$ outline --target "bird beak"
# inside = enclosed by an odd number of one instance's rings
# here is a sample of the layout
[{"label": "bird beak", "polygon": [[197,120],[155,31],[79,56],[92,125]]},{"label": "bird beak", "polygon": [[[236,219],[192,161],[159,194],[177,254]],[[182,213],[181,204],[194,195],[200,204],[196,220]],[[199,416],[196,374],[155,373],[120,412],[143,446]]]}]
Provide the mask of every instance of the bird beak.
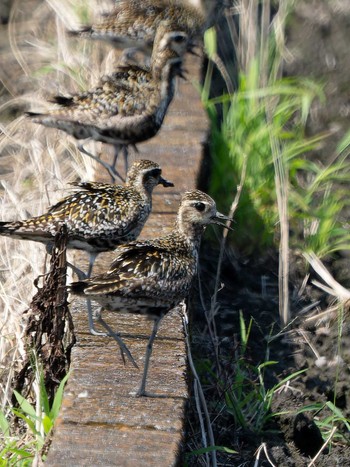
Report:
[{"label": "bird beak", "polygon": [[158,184],[162,184],[164,188],[165,187],[174,187],[174,184],[171,182],[167,180],[162,177],[160,177],[159,180]]},{"label": "bird beak", "polygon": [[[217,211],[215,217],[212,218],[212,223],[223,227],[228,229],[228,230],[232,231],[235,230],[228,225],[227,226],[227,222],[233,222],[233,219],[228,217],[229,216],[224,215]],[[226,222],[226,223],[224,222],[225,220]]]}]

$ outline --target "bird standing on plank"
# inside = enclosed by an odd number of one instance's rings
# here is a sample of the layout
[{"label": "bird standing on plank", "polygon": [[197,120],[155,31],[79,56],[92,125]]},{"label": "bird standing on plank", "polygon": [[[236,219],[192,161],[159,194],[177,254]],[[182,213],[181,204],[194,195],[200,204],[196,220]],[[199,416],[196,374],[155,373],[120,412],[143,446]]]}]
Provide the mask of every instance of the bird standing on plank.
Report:
[{"label": "bird standing on plank", "polygon": [[[86,250],[90,254],[89,269],[86,277],[90,277],[95,258],[100,252],[111,251],[117,246],[137,238],[150,214],[152,207],[152,195],[154,187],[160,184],[167,188],[174,185],[161,176],[161,168],[157,163],[147,160],[134,161],[128,173],[127,180],[125,186],[90,182],[74,184],[81,190],[68,196],[49,208],[46,214],[25,220],[10,222],[0,222],[0,235],[5,235],[17,239],[30,240],[46,244],[50,250],[56,234],[64,223],[67,227],[68,239],[67,248]],[[94,329],[91,306],[88,301],[89,323],[90,332],[95,335],[102,335]]]},{"label": "bird standing on plank", "polygon": [[201,41],[207,23],[205,16],[201,10],[185,2],[170,0],[120,0],[115,5],[111,12],[105,15],[102,20],[98,23],[82,27],[80,30],[68,32],[73,36],[85,39],[102,40],[109,42],[118,48],[126,48],[135,47],[148,53],[152,48],[156,35],[157,30],[163,20],[167,22],[169,31],[181,31],[186,33],[189,37],[187,48],[190,52],[196,44]]},{"label": "bird standing on plank", "polygon": [[70,292],[96,301],[103,307],[112,311],[131,313],[145,314],[154,320],[153,330],[148,342],[142,380],[137,395],[142,396],[146,395],[146,381],[153,343],[162,317],[170,310],[180,303],[189,293],[194,278],[197,272],[198,252],[202,234],[208,224],[216,224],[229,228],[223,222],[231,220],[217,211],[214,200],[204,193],[198,190],[184,193],[181,200],[174,229],[167,235],[150,240],[130,242],[117,248],[115,259],[107,272],[83,281],[73,282],[69,287]]},{"label": "bird standing on plank", "polygon": [[28,112],[27,115],[36,123],[62,130],[80,140],[91,139],[115,145],[115,156],[113,164],[109,165],[88,152],[80,145],[80,150],[102,163],[109,171],[112,177],[119,176],[115,169],[118,154],[124,149],[126,172],[127,170],[127,156],[126,147],[149,139],[156,135],[161,127],[169,105],[172,100],[174,93],[176,76],[182,76],[182,64],[188,41],[188,37],[185,33],[176,31],[168,31],[168,24],[164,21],[158,28],[151,60],[151,69],[134,65],[121,66],[116,72],[103,78],[97,87],[89,91],[69,97],[57,96],[53,100],[59,106],[45,113],[38,113]]}]

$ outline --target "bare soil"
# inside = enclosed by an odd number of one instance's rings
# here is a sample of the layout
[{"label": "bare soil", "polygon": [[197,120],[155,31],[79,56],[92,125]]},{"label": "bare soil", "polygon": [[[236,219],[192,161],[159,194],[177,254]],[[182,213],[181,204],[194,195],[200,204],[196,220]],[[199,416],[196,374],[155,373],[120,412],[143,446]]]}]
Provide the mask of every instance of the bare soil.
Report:
[{"label": "bare soil", "polygon": [[[271,465],[264,454],[260,454],[260,463],[254,464],[259,446],[264,442],[269,457],[275,466],[307,466],[322,447],[327,434],[325,430],[320,431],[316,423],[332,414],[328,409],[299,413],[301,409],[311,404],[324,404],[328,401],[333,402],[346,418],[350,417],[350,328],[347,309],[342,317],[335,311],[329,311],[323,316],[320,311],[328,309],[331,304],[328,296],[311,284],[311,280],[315,277],[312,273],[308,281],[303,283],[307,271],[304,261],[294,257],[295,270],[290,284],[291,294],[292,324],[283,329],[280,325],[278,315],[277,277],[278,267],[276,258],[273,254],[267,259],[256,258],[243,261],[234,261],[232,257],[225,259],[221,280],[225,285],[218,295],[219,308],[215,320],[218,339],[219,365],[215,364],[214,346],[209,336],[207,323],[197,295],[193,325],[194,353],[208,402],[216,444],[236,450],[237,454],[218,453],[218,465],[235,466]],[[227,408],[225,393],[232,388],[238,371],[244,371],[246,377],[245,386],[250,378],[258,386],[257,374],[248,370],[267,361],[277,362],[264,369],[264,386],[266,390],[302,368],[306,371],[275,392],[270,413],[278,414],[269,419],[260,431],[255,431],[253,421],[248,429],[242,428]],[[350,466],[350,435],[344,424],[338,423],[336,432],[330,444],[320,453],[314,465],[319,466],[333,465]],[[206,256],[201,269],[202,283],[207,284],[202,293],[205,297],[206,308],[210,308],[210,298],[213,289],[217,252]],[[188,451],[196,449],[201,445],[199,426],[194,422],[188,429]],[[242,336],[240,332],[240,311],[247,326],[252,319],[252,326],[247,348],[243,351]],[[188,465],[205,465],[203,456],[189,456]],[[197,417],[194,397],[191,404],[193,418]],[[209,251],[208,244],[204,249]],[[202,362],[212,362],[206,365]]]}]

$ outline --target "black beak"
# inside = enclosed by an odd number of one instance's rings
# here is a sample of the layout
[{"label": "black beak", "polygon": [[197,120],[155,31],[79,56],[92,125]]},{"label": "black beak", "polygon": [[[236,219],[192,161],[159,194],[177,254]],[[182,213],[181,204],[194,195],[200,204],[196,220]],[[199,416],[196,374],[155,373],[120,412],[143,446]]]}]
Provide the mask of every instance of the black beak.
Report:
[{"label": "black beak", "polygon": [[[220,213],[221,212],[216,212],[215,218],[214,216],[212,219],[212,223],[218,225],[222,226],[222,227],[226,228],[231,231],[233,231],[235,230],[228,225],[227,226],[227,222],[233,222],[233,219]],[[226,222],[226,223],[224,222],[225,220]]]},{"label": "black beak", "polygon": [[159,180],[158,184],[162,184],[164,188],[165,187],[174,187],[174,184],[171,182],[167,180],[162,177],[160,177]]}]

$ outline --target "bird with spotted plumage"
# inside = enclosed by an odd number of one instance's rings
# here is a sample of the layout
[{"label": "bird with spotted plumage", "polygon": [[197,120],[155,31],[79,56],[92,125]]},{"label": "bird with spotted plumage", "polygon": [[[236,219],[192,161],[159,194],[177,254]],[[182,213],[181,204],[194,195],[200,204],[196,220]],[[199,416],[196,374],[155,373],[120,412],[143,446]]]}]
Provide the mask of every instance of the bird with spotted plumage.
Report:
[{"label": "bird with spotted plumage", "polygon": [[25,220],[10,222],[0,222],[0,235],[5,235],[13,238],[40,242],[50,246],[61,225],[66,224],[68,233],[68,248],[88,251],[90,256],[88,275],[90,277],[95,258],[101,252],[111,251],[119,245],[137,239],[152,209],[152,195],[154,187],[160,184],[166,187],[173,187],[173,183],[166,180],[161,176],[162,171],[158,163],[147,160],[138,160],[133,163],[128,172],[125,185],[120,185],[92,182],[72,183],[80,190],[59,201],[48,209],[44,214]]},{"label": "bird with spotted plumage", "polygon": [[126,48],[135,47],[149,53],[152,49],[157,29],[162,21],[167,21],[169,31],[183,31],[188,35],[189,39],[187,46],[187,50],[191,51],[196,45],[202,41],[202,37],[207,23],[206,17],[201,10],[187,3],[176,0],[120,0],[115,5],[110,13],[105,15],[100,22],[87,26],[75,31],[69,31],[70,35],[84,39],[103,40],[111,43],[118,48]]},{"label": "bird with spotted plumage", "polygon": [[[88,251],[90,258],[87,277],[90,277],[95,259],[99,253],[112,250],[119,245],[137,238],[149,216],[152,208],[152,195],[154,187],[160,184],[167,188],[175,185],[162,177],[160,165],[150,160],[138,160],[133,163],[128,172],[125,186],[92,182],[72,183],[80,189],[49,208],[45,214],[25,220],[10,222],[0,222],[0,234],[13,238],[25,240],[30,240],[46,244],[49,251],[52,246],[55,236],[64,223],[67,227],[68,239],[67,248]],[[106,335],[94,329],[91,305],[89,301],[87,305],[90,331],[92,335]],[[125,353],[135,366],[137,366],[117,334],[113,336],[121,347],[121,351]],[[80,272],[78,268],[73,267],[74,271]],[[102,319],[100,323],[104,325]]]},{"label": "bird with spotted plumage", "polygon": [[232,220],[218,212],[214,200],[206,194],[198,190],[187,192],[182,196],[174,228],[170,233],[164,236],[150,240],[136,241],[118,247],[115,252],[116,256],[107,272],[86,280],[71,283],[68,287],[71,293],[89,298],[98,302],[102,307],[112,311],[131,313],[145,314],[154,319],[154,325],[147,347],[142,380],[137,395],[142,396],[146,395],[146,381],[153,343],[161,320],[164,315],[188,296],[195,276],[197,272],[198,254],[202,235],[207,225],[212,224],[217,224],[231,229],[225,222]]},{"label": "bird with spotted plumage", "polygon": [[149,139],[156,135],[161,127],[169,105],[173,98],[176,76],[182,76],[182,64],[188,41],[188,37],[184,32],[168,31],[168,24],[164,21],[158,28],[152,56],[150,69],[132,64],[121,66],[112,74],[102,78],[98,86],[91,90],[71,97],[56,96],[53,101],[59,106],[44,113],[26,112],[32,121],[46,126],[60,129],[80,140],[91,139],[115,145],[115,155],[113,163],[109,165],[88,152],[80,145],[79,148],[88,155],[101,162],[109,171],[113,179],[119,175],[115,168],[117,158],[120,151],[124,149],[126,172],[127,170],[127,158],[126,147]]}]

